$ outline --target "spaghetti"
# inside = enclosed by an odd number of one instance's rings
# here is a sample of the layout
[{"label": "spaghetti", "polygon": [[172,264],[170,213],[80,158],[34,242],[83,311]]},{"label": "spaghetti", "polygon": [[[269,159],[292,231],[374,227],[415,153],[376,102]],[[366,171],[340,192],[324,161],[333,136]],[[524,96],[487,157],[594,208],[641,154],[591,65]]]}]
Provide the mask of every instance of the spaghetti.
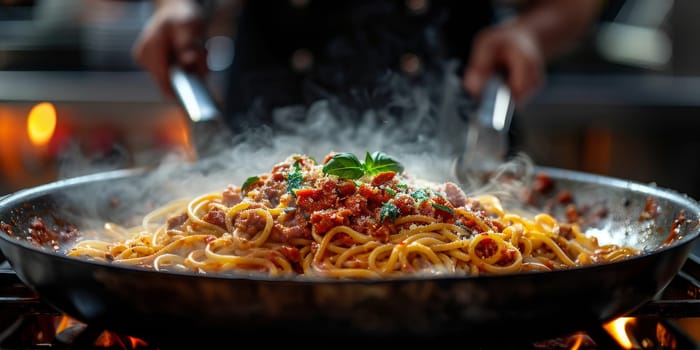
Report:
[{"label": "spaghetti", "polygon": [[163,271],[192,271],[198,273],[260,274],[275,276],[299,276],[359,279],[413,275],[460,274],[464,275],[505,274],[527,271],[545,271],[620,260],[640,253],[635,249],[614,245],[600,245],[594,237],[586,236],[576,223],[559,222],[551,215],[542,213],[529,217],[505,210],[495,195],[467,196],[458,186],[450,182],[439,184],[418,181],[406,174],[400,164],[383,153],[366,154],[364,163],[348,153],[329,154],[321,164],[306,155],[293,155],[273,167],[270,172],[251,177],[239,186],[229,185],[224,190],[172,202],[144,215],[141,225],[129,228],[110,223],[105,224],[104,232],[114,236],[112,240],[83,240],[67,251],[67,255]]}]

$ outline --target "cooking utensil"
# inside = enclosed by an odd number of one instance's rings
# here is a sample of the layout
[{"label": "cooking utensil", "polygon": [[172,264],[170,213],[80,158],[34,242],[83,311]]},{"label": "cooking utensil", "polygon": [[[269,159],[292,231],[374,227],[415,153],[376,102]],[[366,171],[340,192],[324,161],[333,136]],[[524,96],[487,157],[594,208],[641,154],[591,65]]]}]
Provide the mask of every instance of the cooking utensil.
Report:
[{"label": "cooking utensil", "polygon": [[190,144],[195,147],[191,150],[193,159],[205,158],[215,155],[223,149],[225,145],[230,143],[233,137],[231,130],[225,122],[221,109],[203,80],[197,74],[185,71],[180,66],[172,66],[170,72],[170,82],[180,105],[188,117],[190,129]]},{"label": "cooking utensil", "polygon": [[508,145],[508,135],[514,111],[514,102],[509,88],[500,76],[496,75],[488,80],[482,93],[476,113],[469,120],[464,151],[456,160],[454,169],[456,177],[467,187],[477,187],[481,185],[483,176],[494,170],[505,161]]},{"label": "cooking utensil", "polygon": [[[686,196],[662,188],[606,177],[552,168],[537,168],[552,177],[552,190],[537,197],[534,204],[540,211],[550,207],[560,191],[569,191],[581,209],[603,207],[608,211],[594,228],[610,233],[610,241],[644,250],[643,255],[613,263],[554,271],[491,276],[413,277],[372,281],[342,280],[299,281],[289,278],[252,278],[241,275],[212,276],[172,272],[158,272],[67,257],[51,248],[51,241],[39,247],[35,229],[31,229],[34,217],[41,217],[54,231],[74,225],[83,230],[105,221],[127,223],[170,199],[172,189],[193,184],[191,180],[174,174],[165,181],[162,173],[155,183],[146,170],[121,170],[65,180],[13,193],[0,202],[0,248],[22,281],[35,290],[41,298],[61,311],[91,325],[146,338],[201,337],[203,342],[217,339],[223,342],[244,337],[258,341],[288,341],[302,335],[314,343],[340,336],[343,342],[362,341],[395,335],[426,340],[454,336],[473,342],[491,341],[495,329],[525,339],[544,339],[601,323],[632,311],[658,295],[679,271],[700,232],[700,204]],[[676,225],[675,238],[667,244],[667,240]],[[658,213],[643,220],[642,212]],[[686,220],[677,220],[682,211]]]}]

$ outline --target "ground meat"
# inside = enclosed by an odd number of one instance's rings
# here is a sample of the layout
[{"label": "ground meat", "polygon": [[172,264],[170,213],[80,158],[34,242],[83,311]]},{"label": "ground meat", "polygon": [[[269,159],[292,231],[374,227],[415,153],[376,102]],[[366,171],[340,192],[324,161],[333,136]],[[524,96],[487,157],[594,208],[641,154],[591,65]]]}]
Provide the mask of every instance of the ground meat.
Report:
[{"label": "ground meat", "polygon": [[653,197],[648,197],[646,200],[644,208],[639,218],[640,221],[652,219],[656,218],[658,214],[658,205]]},{"label": "ground meat", "polygon": [[226,225],[225,220],[226,214],[222,209],[214,208],[202,217],[202,220],[211,224],[221,227],[222,229],[226,229]]},{"label": "ground meat", "polygon": [[396,174],[394,171],[387,171],[378,174],[372,179],[371,184],[371,185],[376,187],[384,184],[389,182],[389,181],[393,180]]},{"label": "ground meat", "polygon": [[415,214],[416,210],[416,202],[414,198],[410,196],[406,195],[402,195],[396,197],[393,202],[403,216]]},{"label": "ground meat", "polygon": [[572,203],[573,201],[573,196],[571,192],[567,190],[563,190],[557,194],[556,201],[559,203],[565,204]]},{"label": "ground meat", "polygon": [[538,173],[535,177],[533,187],[533,191],[540,193],[546,193],[550,191],[554,186],[554,182],[550,176],[545,173]]},{"label": "ground meat", "polygon": [[566,240],[570,240],[574,239],[574,234],[572,226],[570,224],[566,224],[562,223],[561,225],[560,223],[558,235],[566,239]]},{"label": "ground meat", "polygon": [[230,207],[239,203],[242,201],[241,188],[230,185],[225,188],[222,194],[222,200],[223,204]]},{"label": "ground meat", "polygon": [[311,238],[311,231],[307,221],[301,211],[302,210],[295,210],[292,212],[286,214],[284,222],[279,222],[274,225],[271,233],[270,240],[276,242],[287,242],[291,239],[298,238]]},{"label": "ground meat", "polygon": [[453,206],[458,207],[465,206],[467,197],[461,188],[455,184],[451,182],[447,182],[444,186],[444,190],[448,200],[452,203]]},{"label": "ground meat", "polygon": [[352,214],[352,211],[346,208],[341,208],[339,209],[333,209],[318,211],[311,214],[310,221],[317,233],[324,233],[337,226],[344,225],[348,225]]},{"label": "ground meat", "polygon": [[172,229],[177,228],[181,226],[186,222],[189,217],[186,213],[181,213],[183,214],[173,216],[167,219],[167,229]]},{"label": "ground meat", "polygon": [[264,229],[266,223],[265,218],[254,211],[250,210],[246,210],[239,213],[234,219],[234,227],[243,238],[249,239],[253,237]]},{"label": "ground meat", "polygon": [[483,259],[493,256],[497,252],[498,248],[498,244],[494,240],[490,238],[485,238],[479,242],[475,248],[476,255]]},{"label": "ground meat", "polygon": [[568,204],[565,209],[565,213],[567,221],[567,222],[572,223],[574,223],[579,222],[580,216],[578,209],[574,204]]},{"label": "ground meat", "polygon": [[323,179],[320,183],[320,188],[305,188],[301,189],[296,192],[297,198],[297,205],[309,212],[312,212],[334,207],[337,202],[338,198],[336,190],[337,183],[330,179]]}]

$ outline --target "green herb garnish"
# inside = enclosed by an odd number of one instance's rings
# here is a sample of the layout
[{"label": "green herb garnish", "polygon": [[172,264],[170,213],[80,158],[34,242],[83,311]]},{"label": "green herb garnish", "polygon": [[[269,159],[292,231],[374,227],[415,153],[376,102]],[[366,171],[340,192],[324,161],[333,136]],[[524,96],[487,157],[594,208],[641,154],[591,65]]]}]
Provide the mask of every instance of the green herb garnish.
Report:
[{"label": "green herb garnish", "polygon": [[384,153],[380,152],[375,152],[371,154],[367,151],[364,163],[359,160],[354,154],[348,153],[339,153],[332,157],[323,167],[323,173],[337,176],[346,179],[358,179],[366,175],[372,176],[382,172],[391,171],[398,173],[402,172],[404,169],[400,163]]},{"label": "green herb garnish", "polygon": [[287,175],[287,180],[288,184],[287,188],[287,192],[295,195],[295,190],[301,188],[303,179],[303,175],[301,171],[301,165],[296,161],[293,165],[294,170]]},{"label": "green herb garnish", "polygon": [[429,196],[425,189],[418,189],[411,194],[411,196],[419,202],[421,202],[429,198]]},{"label": "green herb garnish", "polygon": [[246,179],[241,186],[241,191],[245,191],[249,186],[256,182],[260,179],[258,176],[251,176]]},{"label": "green herb garnish", "polygon": [[375,152],[370,155],[367,151],[364,164],[365,172],[369,175],[373,175],[384,172],[389,171],[393,171],[397,173],[401,173],[404,169],[402,165],[397,161],[392,158],[386,154],[382,152]]},{"label": "green herb garnish", "polygon": [[454,210],[451,208],[442,204],[432,203],[432,206],[436,209],[449,213],[452,215],[454,215]]},{"label": "green herb garnish", "polygon": [[328,174],[335,175],[341,178],[348,179],[357,179],[363,176],[365,172],[363,166],[363,165],[355,155],[350,153],[340,153],[333,156],[323,167],[323,173]]},{"label": "green herb garnish", "polygon": [[393,222],[400,214],[398,207],[392,203],[388,202],[382,205],[380,212],[380,221],[384,223],[384,220],[388,218],[389,220]]}]

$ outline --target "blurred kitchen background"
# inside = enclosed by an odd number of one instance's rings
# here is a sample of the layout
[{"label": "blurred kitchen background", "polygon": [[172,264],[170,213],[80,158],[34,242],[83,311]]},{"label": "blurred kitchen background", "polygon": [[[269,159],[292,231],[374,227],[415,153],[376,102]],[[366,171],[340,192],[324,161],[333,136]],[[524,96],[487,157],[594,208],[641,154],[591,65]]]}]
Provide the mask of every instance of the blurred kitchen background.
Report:
[{"label": "blurred kitchen background", "polygon": [[[151,12],[151,1],[85,0],[0,0],[0,194],[95,170],[148,164],[172,149],[187,143],[187,125],[178,106],[164,99],[154,82],[134,64],[130,55],[131,45]],[[592,172],[661,185],[700,198],[700,81],[700,48],[698,44],[700,0],[611,0],[606,2],[597,24],[577,47],[550,65],[546,85],[516,117],[516,149],[530,155],[537,164]],[[211,74],[208,82],[216,94],[233,58],[232,44],[233,30],[224,10],[215,14],[207,44]],[[57,167],[59,161],[72,167]],[[82,156],[65,159],[67,154]]]}]

